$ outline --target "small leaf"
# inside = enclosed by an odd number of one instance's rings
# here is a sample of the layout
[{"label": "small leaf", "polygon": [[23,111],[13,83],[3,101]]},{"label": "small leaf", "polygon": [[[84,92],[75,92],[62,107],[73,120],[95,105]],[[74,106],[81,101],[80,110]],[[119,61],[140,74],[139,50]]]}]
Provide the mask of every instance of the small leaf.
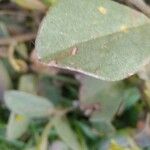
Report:
[{"label": "small leaf", "polygon": [[7,127],[7,131],[6,135],[8,140],[13,140],[17,139],[22,136],[25,132],[29,124],[29,121],[31,121],[27,118],[21,115],[17,115],[13,113],[12,112],[9,118],[9,121]]},{"label": "small leaf", "polygon": [[[138,100],[139,96],[140,96],[138,90],[135,88],[126,87],[124,83],[122,81],[110,82],[104,81],[94,78],[86,76],[79,76],[79,80],[81,81],[80,98],[80,104],[81,109],[86,113],[86,112],[90,112],[90,120],[95,128],[102,134],[108,134],[113,133],[114,129],[112,125],[111,126],[111,122],[114,116],[117,112],[121,104],[125,104],[126,107],[129,107]],[[130,104],[128,101],[126,100],[130,100]]]},{"label": "small leaf", "polygon": [[124,105],[125,109],[129,109],[131,107],[139,100],[141,96],[139,90],[137,88],[133,87],[129,88],[127,88],[124,92],[124,97],[125,101],[124,99]]},{"label": "small leaf", "polygon": [[26,115],[24,116],[31,117],[45,117],[49,115],[50,115],[53,110],[53,105],[50,101],[45,98],[33,95],[25,92],[17,91],[7,91],[5,94],[5,98],[6,106],[13,112],[17,114]]},{"label": "small leaf", "polygon": [[34,94],[38,93],[37,92],[37,77],[36,76],[32,74],[27,74],[29,75],[25,75],[21,76],[20,80],[19,81],[19,90],[22,91]]},{"label": "small leaf", "polygon": [[63,118],[59,117],[55,117],[55,119],[53,121],[54,126],[59,136],[68,146],[70,148],[73,150],[81,150],[81,147],[79,143],[75,133],[74,132],[71,128],[69,124],[69,123],[66,118],[62,117]]},{"label": "small leaf", "polygon": [[[31,120],[27,117],[22,115],[18,115],[13,113],[11,113],[9,117],[9,119],[7,127],[7,138],[10,140],[14,140],[22,136],[23,133],[24,135],[24,131],[25,133],[29,125]],[[34,75],[30,75],[30,74],[28,75],[24,75],[20,78],[19,83],[19,90],[26,92],[28,92],[34,94],[36,93],[36,77]]]},{"label": "small leaf", "polygon": [[64,68],[100,78],[104,80],[120,80],[129,76],[133,74],[139,70],[141,66],[147,64],[150,57],[150,46],[149,42],[150,36],[150,19],[145,16],[141,13],[130,8],[119,4],[110,0],[106,1],[106,0],[64,0],[58,2],[58,4],[51,9],[44,20],[39,31],[36,42],[36,49],[39,56],[42,60],[48,62],[48,65],[53,66]]},{"label": "small leaf", "polygon": [[[124,90],[124,86],[123,82],[109,82],[100,80],[95,78],[84,76],[80,78],[80,80],[82,85],[80,91],[80,95],[81,107],[86,110],[86,109],[96,109],[95,112],[100,112],[100,116],[98,117],[106,118],[106,120],[111,120],[116,112],[117,112],[119,106],[124,99],[123,98]],[[91,106],[89,105],[94,106],[91,108],[89,107]],[[98,107],[96,108],[92,108],[95,107]]]}]

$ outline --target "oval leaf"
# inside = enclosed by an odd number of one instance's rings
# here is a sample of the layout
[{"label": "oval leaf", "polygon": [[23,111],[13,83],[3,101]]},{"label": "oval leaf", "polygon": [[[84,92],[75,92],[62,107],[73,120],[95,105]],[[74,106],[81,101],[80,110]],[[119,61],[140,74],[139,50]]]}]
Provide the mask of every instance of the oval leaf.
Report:
[{"label": "oval leaf", "polygon": [[49,63],[50,66],[54,66],[58,67],[65,68],[83,73],[97,77],[106,80],[119,80],[124,78],[135,73],[143,64],[146,64],[150,57],[150,45],[149,41],[150,37],[150,21],[147,17],[140,13],[132,9],[112,1],[100,0],[75,0],[63,0],[58,3],[48,14],[44,20],[40,29],[36,42],[36,49],[38,54],[41,59]]},{"label": "oval leaf", "polygon": [[17,114],[26,115],[24,116],[31,117],[45,117],[49,115],[53,110],[53,104],[48,100],[42,97],[36,96],[25,92],[17,91],[8,91],[7,93],[6,91],[4,98],[5,98],[6,106],[13,112]]},{"label": "oval leaf", "polygon": [[26,131],[28,127],[30,120],[24,116],[20,115],[17,115],[13,113],[12,112],[9,118],[9,121],[7,127],[7,131],[6,135],[8,140],[14,140],[22,136]]}]

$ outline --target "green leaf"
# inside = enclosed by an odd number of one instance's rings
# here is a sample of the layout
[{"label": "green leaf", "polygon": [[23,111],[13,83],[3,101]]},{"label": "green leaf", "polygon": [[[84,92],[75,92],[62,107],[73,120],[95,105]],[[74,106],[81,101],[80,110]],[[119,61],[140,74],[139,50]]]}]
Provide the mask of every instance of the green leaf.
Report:
[{"label": "green leaf", "polygon": [[51,114],[53,110],[53,105],[50,101],[45,98],[33,95],[25,92],[17,91],[7,91],[5,94],[5,102],[7,107],[13,112],[17,114],[20,114],[29,117],[45,117]]},{"label": "green leaf", "polygon": [[38,82],[37,76],[32,74],[27,74],[29,75],[25,75],[21,76],[20,80],[19,81],[19,90],[22,91],[34,94],[38,93],[37,92],[37,80]]},{"label": "green leaf", "polygon": [[36,49],[39,56],[42,60],[48,62],[50,66],[54,66],[68,69],[76,71],[97,77],[106,80],[119,80],[124,78],[135,73],[142,66],[147,63],[150,57],[150,46],[149,42],[150,36],[150,19],[143,15],[143,14],[132,9],[109,0],[81,0],[62,0],[64,1],[59,1],[59,3],[49,11],[40,28],[36,42]]},{"label": "green leaf", "polygon": [[71,128],[67,119],[63,117],[55,117],[53,121],[54,126],[57,132],[57,133],[62,140],[63,141],[67,144],[70,149],[71,147],[71,150],[81,150],[81,147],[75,133],[74,132]]},{"label": "green leaf", "polygon": [[123,82],[120,81],[112,82],[103,81],[95,78],[89,77],[83,76],[85,77],[81,77],[80,80],[82,85],[80,91],[80,96],[81,106],[84,110],[91,108],[88,106],[93,105],[94,108],[97,104],[97,110],[94,111],[96,112],[100,112],[100,116],[103,118],[106,118],[106,120],[111,120],[116,112],[117,112],[119,106],[124,99],[123,100],[123,96],[125,88]]},{"label": "green leaf", "polygon": [[9,140],[14,140],[22,136],[25,132],[28,127],[29,123],[30,120],[27,118],[21,115],[17,115],[13,113],[12,112],[9,118],[9,121],[7,127],[7,133],[6,133],[8,141]]},{"label": "green leaf", "polygon": [[96,128],[96,132],[97,131],[99,135],[104,136],[104,135],[107,136],[113,135],[115,133],[115,129],[111,122],[111,120],[107,120],[107,118],[101,116],[100,111],[98,114],[98,112],[94,114],[90,119],[91,122],[94,128],[95,130]]},{"label": "green leaf", "polygon": [[90,125],[89,127],[86,123],[84,123],[79,120],[80,121],[76,120],[75,121],[75,125],[81,130],[83,130],[81,131],[85,134],[84,135],[90,139],[94,140],[96,137],[95,133],[93,131],[91,127],[90,129]]},{"label": "green leaf", "polygon": [[137,89],[138,88],[133,87],[129,88],[125,90],[124,99],[125,99],[124,104],[125,109],[129,109],[131,107],[139,100],[141,96],[139,90]]},{"label": "green leaf", "polygon": [[[19,115],[17,114],[11,113],[9,117],[9,119],[7,127],[7,138],[10,140],[14,140],[20,137],[25,133],[28,128],[29,125],[31,121],[29,118],[23,115]],[[26,92],[33,93],[31,94],[36,94],[36,86],[37,80],[36,76],[29,74],[28,75],[24,75],[20,78],[19,83],[19,90]]]},{"label": "green leaf", "polygon": [[[119,108],[120,104],[122,104],[131,105],[126,102],[126,101],[129,95],[129,94],[133,97],[130,97],[130,100],[133,99],[133,101],[137,100],[138,96],[134,97],[135,95],[134,94],[139,94],[137,90],[138,89],[131,88],[126,87],[124,83],[122,81],[110,82],[100,80],[95,78],[84,76],[82,78],[82,75],[79,79],[81,82],[80,96],[81,110],[82,108],[85,112],[92,112],[90,119],[90,120],[95,128],[102,134],[106,134],[113,133],[114,129],[112,125],[111,126],[111,122],[114,116],[117,112]],[[133,93],[133,94],[131,94],[131,90]]]}]

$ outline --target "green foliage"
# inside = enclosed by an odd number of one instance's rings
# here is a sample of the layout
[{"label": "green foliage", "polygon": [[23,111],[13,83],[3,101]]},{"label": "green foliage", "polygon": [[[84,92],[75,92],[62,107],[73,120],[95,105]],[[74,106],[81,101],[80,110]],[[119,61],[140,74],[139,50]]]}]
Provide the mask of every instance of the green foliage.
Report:
[{"label": "green foliage", "polygon": [[22,136],[26,131],[30,121],[29,120],[29,119],[24,116],[20,115],[17,115],[13,113],[12,112],[9,118],[9,121],[7,127],[7,131],[6,135],[8,140],[14,140]]},{"label": "green foliage", "polygon": [[81,0],[83,1],[77,0],[78,1],[70,0],[65,0],[60,2],[50,10],[43,22],[37,37],[36,44],[36,49],[39,56],[42,60],[47,62],[51,66],[55,66],[77,71],[94,76],[98,77],[105,80],[119,80],[127,77],[133,74],[139,70],[139,68],[148,62],[150,55],[150,46],[149,42],[150,36],[150,20],[145,16],[141,13],[129,8],[111,1],[99,0]]},{"label": "green foliage", "polygon": [[[150,145],[149,141],[150,137],[150,72],[149,65],[142,68],[138,74],[124,80],[111,82],[102,80],[120,80],[133,74],[139,70],[139,68],[148,62],[150,55],[150,46],[149,42],[150,36],[150,21],[143,13],[110,0],[59,0],[55,3],[57,0],[14,0],[7,1],[3,0],[0,4],[0,107],[0,150],[86,150],[130,150],[149,149]],[[51,7],[46,16],[42,24],[37,37],[35,51],[33,41],[38,26],[48,7]],[[123,0],[114,0],[121,2]],[[48,65],[44,63],[48,61]]]},{"label": "green foliage", "polygon": [[35,96],[31,94],[19,91],[7,91],[5,94],[5,99],[6,105],[9,109],[15,113],[27,116],[28,117],[46,117],[50,115],[52,113],[53,109],[54,108],[52,103],[50,103],[50,101],[45,98],[41,97]]}]

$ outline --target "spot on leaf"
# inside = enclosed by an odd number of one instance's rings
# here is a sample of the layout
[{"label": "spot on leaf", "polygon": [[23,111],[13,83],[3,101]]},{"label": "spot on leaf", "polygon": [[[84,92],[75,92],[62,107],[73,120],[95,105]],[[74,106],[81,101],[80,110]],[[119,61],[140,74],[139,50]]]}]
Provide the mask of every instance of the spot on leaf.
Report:
[{"label": "spot on leaf", "polygon": [[126,33],[127,31],[128,33],[128,27],[126,25],[122,25],[120,28],[121,31]]},{"label": "spot on leaf", "polygon": [[24,120],[24,116],[20,115],[16,115],[15,118],[17,122],[20,122]]},{"label": "spot on leaf", "polygon": [[107,9],[103,7],[99,7],[98,9],[101,14],[106,15],[107,13]]}]

